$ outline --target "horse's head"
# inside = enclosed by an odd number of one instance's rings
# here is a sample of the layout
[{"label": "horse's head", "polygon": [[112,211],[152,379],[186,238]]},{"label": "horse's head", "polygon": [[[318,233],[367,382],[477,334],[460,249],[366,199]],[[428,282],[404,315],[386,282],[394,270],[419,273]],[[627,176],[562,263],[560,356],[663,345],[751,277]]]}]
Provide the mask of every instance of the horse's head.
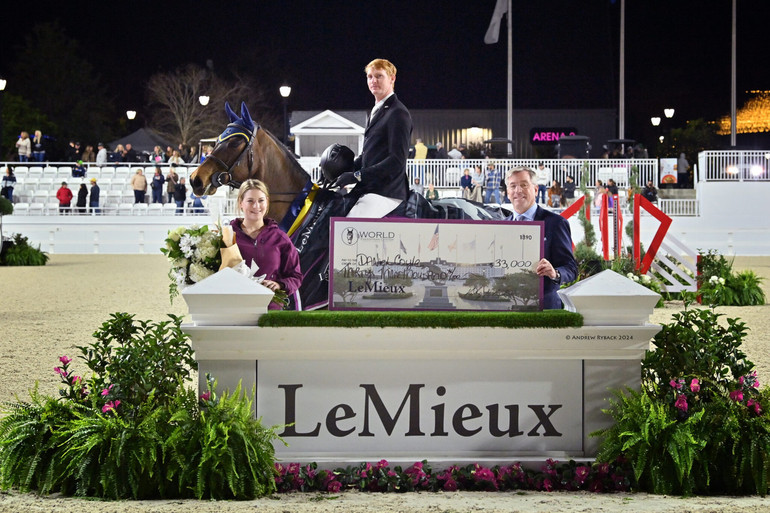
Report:
[{"label": "horse's head", "polygon": [[217,139],[216,145],[210,154],[206,156],[204,162],[190,175],[190,184],[194,193],[199,196],[207,194],[213,194],[218,187],[226,185],[237,187],[251,175],[251,166],[255,164],[252,151],[259,127],[253,121],[245,104],[241,104],[241,117],[235,114],[227,102],[225,108],[230,123]]}]

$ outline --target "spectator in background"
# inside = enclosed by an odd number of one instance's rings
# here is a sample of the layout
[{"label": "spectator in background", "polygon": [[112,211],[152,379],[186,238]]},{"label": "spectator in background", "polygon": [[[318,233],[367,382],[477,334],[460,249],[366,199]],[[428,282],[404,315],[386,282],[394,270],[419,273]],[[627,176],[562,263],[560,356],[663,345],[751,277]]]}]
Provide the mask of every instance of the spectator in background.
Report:
[{"label": "spectator in background", "polygon": [[495,198],[495,203],[500,204],[500,185],[502,178],[500,170],[496,169],[493,162],[489,162],[487,165],[485,186],[484,187],[484,203],[490,203],[491,197],[493,194]]},{"label": "spectator in background", "polygon": [[419,177],[415,177],[414,182],[411,188],[412,190],[421,195],[425,194],[424,193],[424,187]]},{"label": "spectator in background", "polygon": [[168,201],[170,203],[174,201],[174,194],[176,185],[179,181],[179,177],[175,169],[176,165],[172,164],[169,173],[166,178],[166,182]]},{"label": "spectator in background", "polygon": [[428,190],[425,195],[425,197],[429,200],[437,200],[439,199],[439,195],[438,191],[434,188],[434,184],[430,183],[428,186]]},{"label": "spectator in background", "polygon": [[179,165],[183,165],[185,162],[180,153],[179,150],[173,150],[171,155],[169,159],[168,158],[168,163],[173,164]]},{"label": "spectator in background", "polygon": [[95,178],[90,179],[91,186],[90,195],[89,206],[94,214],[98,214],[100,211],[99,207],[100,197],[100,189]]},{"label": "spectator in background", "polygon": [[572,176],[571,175],[567,175],[565,183],[563,187],[563,193],[564,203],[566,206],[570,206],[574,203],[575,199],[575,191],[576,185]]},{"label": "spectator in background", "polygon": [[470,169],[465,168],[461,180],[462,193],[464,199],[481,203],[482,201],[481,187],[477,181],[476,183],[470,173]]},{"label": "spectator in background", "polygon": [[145,203],[145,196],[147,188],[147,181],[143,173],[143,169],[139,168],[131,179],[130,183],[134,192],[135,200],[135,204],[141,203]]},{"label": "spectator in background", "polygon": [[44,139],[40,130],[36,130],[34,133],[34,137],[31,142],[32,148],[32,157],[34,161],[38,162],[42,162],[45,160],[45,156],[46,152]]},{"label": "spectator in background", "polygon": [[687,188],[689,185],[689,177],[690,165],[688,161],[684,152],[682,152],[679,157],[677,161],[677,188]]},{"label": "spectator in background", "polygon": [[607,183],[606,188],[609,194],[613,195],[613,196],[618,194],[618,187],[616,183],[613,179],[610,178]]},{"label": "spectator in background", "polygon": [[643,197],[649,201],[653,203],[657,203],[658,199],[658,192],[652,181],[653,180],[648,180],[647,183],[642,192]]},{"label": "spectator in background", "polygon": [[550,168],[545,167],[543,162],[539,162],[535,171],[537,176],[537,184],[538,192],[536,198],[536,203],[546,205],[546,190],[551,180],[551,172]]},{"label": "spectator in background", "polygon": [[439,141],[439,142],[436,143],[436,153],[435,158],[438,159],[448,159],[449,157],[446,148],[444,148],[443,143]]},{"label": "spectator in background", "polygon": [[86,176],[87,170],[82,160],[79,160],[73,168],[71,173],[73,177],[77,178],[81,178]]},{"label": "spectator in background", "polygon": [[78,191],[76,205],[77,209],[77,213],[81,215],[85,214],[86,210],[86,206],[88,194],[88,190],[85,183],[81,183]]},{"label": "spectator in background", "polygon": [[80,152],[76,149],[74,140],[70,140],[68,146],[65,151],[65,162],[75,162],[80,159]]},{"label": "spectator in background", "polygon": [[423,142],[421,138],[417,138],[414,148],[414,155],[413,159],[416,161],[420,161],[417,166],[417,172],[423,182],[427,179],[425,175],[426,169],[424,162],[427,158],[428,148]]},{"label": "spectator in background", "polygon": [[197,146],[191,146],[190,149],[189,153],[186,158],[185,156],[185,161],[188,163],[197,163],[196,160],[198,159]]},{"label": "spectator in background", "polygon": [[448,153],[449,158],[454,159],[460,159],[464,158],[463,155],[457,147],[457,145],[453,145],[451,150]]},{"label": "spectator in background", "polygon": [[458,148],[460,153],[461,154],[463,159],[467,159],[469,154],[466,146],[464,143],[460,143]]},{"label": "spectator in background", "polygon": [[176,211],[176,215],[182,215],[184,212],[184,205],[187,195],[187,188],[185,184],[185,178],[181,177],[176,185],[174,189],[174,199],[177,207]]},{"label": "spectator in background", "polygon": [[85,149],[81,155],[81,159],[80,160],[84,162],[94,162],[96,157],[94,150],[92,145],[86,145]]},{"label": "spectator in background", "polygon": [[151,186],[152,192],[152,203],[163,203],[163,186],[165,182],[165,178],[162,174],[160,167],[156,165],[154,174],[152,178]]},{"label": "spectator in background", "polygon": [[29,162],[32,152],[31,147],[32,147],[28,132],[24,131],[21,131],[20,135],[15,144],[18,151],[18,162]]},{"label": "spectator in background", "polygon": [[16,178],[13,173],[12,169],[8,166],[6,166],[4,175],[2,179],[2,186],[0,190],[0,195],[13,203],[13,191],[16,184]]},{"label": "spectator in background", "polygon": [[56,196],[59,202],[59,213],[64,214],[69,213],[73,196],[72,192],[67,186],[67,182],[62,182],[61,187],[57,190]]},{"label": "spectator in background", "polygon": [[189,162],[190,156],[190,152],[188,147],[181,143],[178,146],[178,150],[181,157],[184,161],[185,162]]},{"label": "spectator in background", "polygon": [[103,143],[99,142],[97,146],[96,164],[99,166],[103,166],[107,164],[108,160],[108,153]]},{"label": "spectator in background", "polygon": [[131,163],[139,161],[138,155],[133,148],[131,143],[126,143],[125,148],[124,161]]},{"label": "spectator in background", "polygon": [[164,156],[164,160],[165,162],[169,162],[169,159],[172,157],[173,153],[173,148],[169,145],[168,145],[165,151]]},{"label": "spectator in background", "polygon": [[126,162],[126,149],[122,144],[118,144],[115,149],[112,155],[113,155],[112,162]]},{"label": "spectator in background", "polygon": [[203,215],[205,212],[205,208],[202,200],[207,199],[206,195],[199,197],[194,194],[192,191],[189,198],[192,200],[192,210],[194,215]]},{"label": "spectator in background", "polygon": [[549,205],[553,208],[560,208],[562,204],[563,190],[558,180],[554,180],[551,187],[548,189]]},{"label": "spectator in background", "polygon": [[161,146],[155,145],[153,151],[149,157],[149,162],[154,164],[158,164],[165,161],[165,160]]}]

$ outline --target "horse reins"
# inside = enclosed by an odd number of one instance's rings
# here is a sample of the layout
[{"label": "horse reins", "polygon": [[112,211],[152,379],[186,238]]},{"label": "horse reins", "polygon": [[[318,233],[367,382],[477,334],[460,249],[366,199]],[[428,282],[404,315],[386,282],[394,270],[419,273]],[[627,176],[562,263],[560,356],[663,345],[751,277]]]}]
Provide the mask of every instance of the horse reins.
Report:
[{"label": "horse reins", "polygon": [[[247,176],[246,180],[252,179],[252,169],[254,141],[260,128],[257,123],[253,131],[238,123],[230,123],[219,137],[217,143],[220,144],[232,137],[237,136],[243,136],[247,141],[246,145],[236,158],[233,164],[229,166],[221,159],[211,154],[206,157],[206,161],[210,159],[219,167],[224,170],[213,172],[210,179],[210,183],[204,194],[208,193],[208,188],[213,187],[229,186],[235,189],[239,189],[243,182],[239,182],[233,179],[232,169],[239,165],[244,154],[248,156]],[[271,191],[271,196],[276,195],[295,195],[303,191],[275,192]],[[290,203],[294,200],[285,200],[275,199],[275,202]],[[264,154],[260,152],[260,162],[264,168]]]}]

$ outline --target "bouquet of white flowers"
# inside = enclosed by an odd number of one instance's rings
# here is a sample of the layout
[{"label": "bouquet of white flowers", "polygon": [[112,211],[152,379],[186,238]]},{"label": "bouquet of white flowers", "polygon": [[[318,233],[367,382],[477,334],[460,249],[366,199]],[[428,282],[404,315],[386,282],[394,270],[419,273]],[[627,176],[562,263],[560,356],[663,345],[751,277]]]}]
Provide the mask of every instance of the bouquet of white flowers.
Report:
[{"label": "bouquet of white flowers", "polygon": [[215,273],[220,269],[221,259],[220,249],[223,245],[221,231],[217,228],[210,229],[207,225],[201,226],[194,225],[189,227],[179,227],[173,230],[169,231],[165,248],[161,248],[161,252],[168,256],[171,266],[168,275],[170,279],[169,291],[171,302],[177,296],[182,288],[199,282]]},{"label": "bouquet of white flowers", "polygon": [[[182,226],[170,231],[161,252],[168,257],[171,267],[168,274],[170,279],[169,292],[171,303],[185,287],[199,282],[226,267],[230,267],[259,283],[266,277],[257,275],[258,267],[253,261],[248,267],[239,252],[231,227],[227,226],[223,228],[193,225],[189,227]],[[276,290],[271,301],[284,308],[288,303],[288,296],[284,290]],[[227,239],[223,240],[223,231]]]}]

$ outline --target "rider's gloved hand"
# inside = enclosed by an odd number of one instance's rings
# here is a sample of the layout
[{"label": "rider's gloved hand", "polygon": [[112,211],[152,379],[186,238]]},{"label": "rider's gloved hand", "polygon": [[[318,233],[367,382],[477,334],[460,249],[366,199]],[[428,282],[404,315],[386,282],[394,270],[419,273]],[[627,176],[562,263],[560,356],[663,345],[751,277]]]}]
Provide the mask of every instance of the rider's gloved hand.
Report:
[{"label": "rider's gloved hand", "polygon": [[359,182],[358,181],[355,176],[354,172],[346,172],[341,174],[334,183],[332,187],[344,187],[351,184]]}]

